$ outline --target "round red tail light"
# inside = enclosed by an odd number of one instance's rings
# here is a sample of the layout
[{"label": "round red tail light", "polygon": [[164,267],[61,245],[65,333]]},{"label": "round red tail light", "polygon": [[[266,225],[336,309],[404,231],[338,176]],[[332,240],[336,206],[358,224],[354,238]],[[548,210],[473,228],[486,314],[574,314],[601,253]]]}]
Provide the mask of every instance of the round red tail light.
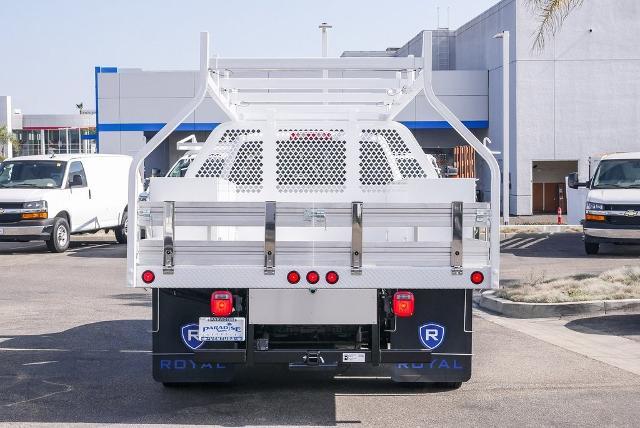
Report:
[{"label": "round red tail light", "polygon": [[148,284],[152,283],[155,279],[155,275],[152,271],[148,270],[147,270],[142,273],[142,281],[147,284]]},{"label": "round red tail light", "polygon": [[330,284],[334,284],[338,282],[339,278],[339,277],[338,273],[334,271],[331,271],[327,273],[325,277],[326,281]]},{"label": "round red tail light", "polygon": [[471,275],[470,279],[473,284],[477,285],[481,284],[484,280],[484,275],[482,272],[478,271],[474,271]]},{"label": "round red tail light", "polygon": [[315,271],[311,271],[306,274],[306,279],[310,284],[314,284],[318,283],[319,279],[320,279],[319,274]]},{"label": "round red tail light", "polygon": [[300,274],[296,271],[290,271],[287,275],[287,279],[289,283],[294,284],[298,283],[300,280]]}]

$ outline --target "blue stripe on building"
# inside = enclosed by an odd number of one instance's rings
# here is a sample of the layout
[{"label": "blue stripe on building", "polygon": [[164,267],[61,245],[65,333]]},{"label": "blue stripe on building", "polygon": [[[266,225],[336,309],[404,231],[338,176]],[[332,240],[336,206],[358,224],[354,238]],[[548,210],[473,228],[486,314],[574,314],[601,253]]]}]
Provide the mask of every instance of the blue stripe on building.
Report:
[{"label": "blue stripe on building", "polygon": [[[104,124],[98,124],[97,128],[98,132],[137,131],[156,132],[160,130],[166,123],[106,123]],[[410,129],[452,129],[451,125],[445,121],[403,121],[401,123]],[[176,131],[185,131],[189,132],[202,131],[211,131],[220,123],[183,123],[177,127]],[[488,128],[489,121],[462,121],[467,128],[474,129],[481,129]]]}]

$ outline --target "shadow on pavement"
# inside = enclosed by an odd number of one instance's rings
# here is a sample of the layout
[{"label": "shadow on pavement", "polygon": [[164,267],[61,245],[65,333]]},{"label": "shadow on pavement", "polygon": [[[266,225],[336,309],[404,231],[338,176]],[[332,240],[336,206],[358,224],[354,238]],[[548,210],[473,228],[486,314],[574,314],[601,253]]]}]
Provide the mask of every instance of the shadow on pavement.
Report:
[{"label": "shadow on pavement", "polygon": [[566,327],[576,331],[589,334],[613,335],[626,337],[640,342],[640,314],[622,314],[620,315],[613,315],[584,318],[573,320],[567,323]]},{"label": "shadow on pavement", "polygon": [[286,368],[250,369],[242,371],[234,383],[226,385],[196,385],[167,389],[151,379],[151,321],[141,320],[121,320],[94,323],[80,326],[55,334],[9,338],[0,343],[0,422],[119,423],[219,424],[226,426],[240,426],[248,424],[273,425],[334,425],[344,423],[362,423],[356,420],[336,420],[336,395],[382,393],[386,395],[412,395],[418,392],[439,392],[443,390],[410,388],[394,384],[379,373],[344,373],[355,378],[333,378],[334,373],[328,374],[289,372]]},{"label": "shadow on pavement", "polygon": [[126,258],[127,250],[126,245],[118,244],[114,242],[102,241],[72,241],[69,250],[65,253],[71,257],[102,258]]},{"label": "shadow on pavement", "polygon": [[111,295],[108,297],[123,301],[123,304],[128,306],[151,307],[152,305],[152,297],[150,292],[145,293],[135,293],[121,294]]},{"label": "shadow on pavement", "polygon": [[[82,236],[73,237],[68,250],[63,255],[74,257],[121,258],[126,258],[126,245],[122,245],[118,244],[114,241],[104,239],[88,238]],[[31,254],[50,253],[43,241],[32,241],[28,242],[0,242],[0,255]]]}]

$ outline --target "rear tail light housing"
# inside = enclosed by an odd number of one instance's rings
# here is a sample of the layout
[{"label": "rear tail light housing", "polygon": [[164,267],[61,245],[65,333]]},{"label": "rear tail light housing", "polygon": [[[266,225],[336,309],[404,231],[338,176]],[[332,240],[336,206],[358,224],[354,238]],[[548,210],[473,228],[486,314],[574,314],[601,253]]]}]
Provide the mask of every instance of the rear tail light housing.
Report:
[{"label": "rear tail light housing", "polygon": [[326,275],[325,278],[327,282],[328,283],[332,285],[337,283],[339,279],[339,276],[337,272],[333,271],[329,271]]},{"label": "rear tail light housing", "polygon": [[415,303],[415,299],[413,293],[408,291],[397,291],[393,296],[393,313],[398,317],[411,317],[414,313]]},{"label": "rear tail light housing", "polygon": [[314,284],[318,283],[320,278],[319,274],[315,271],[309,271],[306,275],[306,279],[308,283],[313,284]]},{"label": "rear tail light housing", "polygon": [[470,278],[471,282],[476,285],[477,285],[481,284],[484,280],[484,275],[482,272],[478,271],[474,271],[471,275]]},{"label": "rear tail light housing", "polygon": [[296,271],[290,271],[287,275],[287,279],[290,284],[297,284],[300,280],[300,274]]},{"label": "rear tail light housing", "polygon": [[233,297],[230,291],[214,291],[211,296],[211,311],[214,316],[221,317],[226,317],[230,315],[233,311]]},{"label": "rear tail light housing", "polygon": [[155,279],[155,273],[149,270],[145,270],[142,274],[141,278],[144,283],[148,284],[152,283]]}]

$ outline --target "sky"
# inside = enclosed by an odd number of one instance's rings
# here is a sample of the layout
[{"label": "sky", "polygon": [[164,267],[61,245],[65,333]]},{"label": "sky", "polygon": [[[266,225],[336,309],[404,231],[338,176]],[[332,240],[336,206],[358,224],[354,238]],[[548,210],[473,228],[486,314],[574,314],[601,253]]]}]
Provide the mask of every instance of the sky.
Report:
[{"label": "sky", "polygon": [[149,70],[196,69],[198,65],[199,31],[210,31],[212,52],[220,56],[249,57],[319,56],[321,43],[319,24],[326,21],[333,26],[329,35],[329,56],[338,56],[345,50],[383,50],[388,47],[400,47],[423,29],[435,29],[438,24],[437,10],[440,9],[440,26],[445,28],[449,9],[449,27],[455,29],[498,2],[497,0],[256,0],[29,0],[0,0],[0,38],[2,53],[0,60],[0,95],[11,95],[13,108],[20,108],[24,114],[65,114],[77,112],[74,105],[83,101],[85,109],[94,109],[94,66],[135,67]]}]

